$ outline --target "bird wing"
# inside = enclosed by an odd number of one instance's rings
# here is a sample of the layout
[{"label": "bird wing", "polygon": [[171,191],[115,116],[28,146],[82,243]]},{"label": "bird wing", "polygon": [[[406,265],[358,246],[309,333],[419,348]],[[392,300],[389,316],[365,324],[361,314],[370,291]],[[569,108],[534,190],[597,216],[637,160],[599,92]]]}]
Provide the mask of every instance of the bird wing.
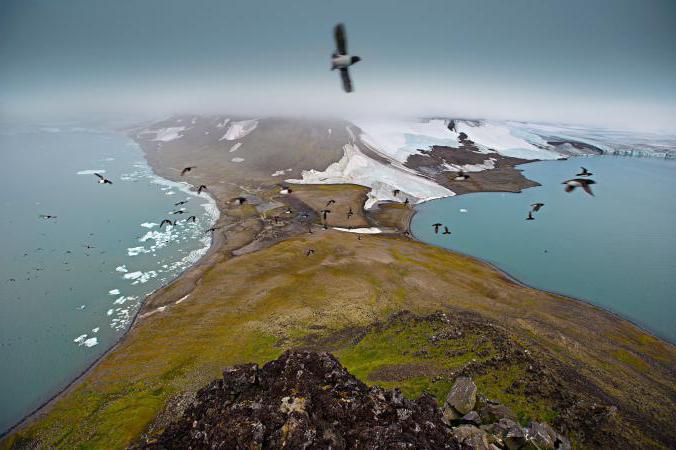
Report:
[{"label": "bird wing", "polygon": [[585,190],[584,191],[593,196],[595,196],[594,195],[591,189],[590,185],[585,183],[584,185],[583,183],[581,187]]},{"label": "bird wing", "polygon": [[345,29],[343,24],[340,23],[335,26],[334,31],[334,35],[336,43],[337,52],[341,55],[347,55],[347,43]]},{"label": "bird wing", "polygon": [[94,173],[94,176],[95,174],[98,178],[103,179],[104,179],[104,177],[98,173]]},{"label": "bird wing", "polygon": [[342,68],[340,69],[341,77],[342,81],[345,92],[352,92],[353,88],[352,87],[352,83],[350,78],[349,73],[347,68]]}]

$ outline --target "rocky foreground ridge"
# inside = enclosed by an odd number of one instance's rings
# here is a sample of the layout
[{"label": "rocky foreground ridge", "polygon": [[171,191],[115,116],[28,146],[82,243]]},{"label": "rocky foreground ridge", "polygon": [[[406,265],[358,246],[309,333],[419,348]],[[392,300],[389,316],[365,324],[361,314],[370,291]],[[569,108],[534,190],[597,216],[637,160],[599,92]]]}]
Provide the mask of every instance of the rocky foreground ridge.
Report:
[{"label": "rocky foreground ridge", "polygon": [[412,401],[404,398],[399,390],[385,390],[379,387],[369,387],[350,374],[331,354],[305,351],[287,351],[278,359],[265,364],[262,368],[255,364],[240,365],[224,370],[222,379],[216,380],[198,392],[195,401],[181,416],[156,436],[146,436],[132,448],[239,448],[243,449],[266,448],[397,448],[494,449],[571,449],[569,441],[546,423],[532,422],[526,427],[519,425],[513,412],[505,406],[482,397],[470,377],[457,378],[442,407],[429,394]]}]

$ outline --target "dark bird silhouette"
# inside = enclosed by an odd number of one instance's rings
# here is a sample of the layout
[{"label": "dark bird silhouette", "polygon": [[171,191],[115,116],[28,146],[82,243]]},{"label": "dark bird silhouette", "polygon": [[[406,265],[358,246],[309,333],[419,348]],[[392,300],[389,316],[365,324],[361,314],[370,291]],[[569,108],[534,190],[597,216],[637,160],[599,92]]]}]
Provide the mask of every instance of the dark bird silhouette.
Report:
[{"label": "dark bird silhouette", "polygon": [[188,203],[188,200],[183,200],[185,201],[181,201],[174,203],[174,206],[178,206]]},{"label": "dark bird silhouette", "polygon": [[320,211],[321,212],[323,216],[323,220],[326,221],[327,219],[327,215],[332,212],[330,211],[332,210],[324,209]]},{"label": "dark bird silhouette", "polygon": [[544,205],[544,203],[533,203],[535,204],[531,204],[532,210],[534,212],[538,212]]},{"label": "dark bird silhouette", "polygon": [[410,202],[408,196],[405,200],[404,205],[408,206]]},{"label": "dark bird silhouette", "polygon": [[450,230],[449,230],[447,226],[444,226],[444,232],[443,230],[442,234],[448,235],[452,234]]},{"label": "dark bird silhouette", "polygon": [[306,252],[306,256],[309,256],[315,253],[315,250],[310,248]]},{"label": "dark bird silhouette", "polygon": [[237,205],[242,205],[247,202],[246,198],[242,197],[238,197],[234,199],[233,198],[233,202]]},{"label": "dark bird silhouette", "polygon": [[42,214],[38,216],[43,219],[55,219],[58,217],[54,215]]},{"label": "dark bird silhouette", "polygon": [[101,184],[113,184],[112,181],[111,181],[100,174],[97,173],[93,174],[99,178],[98,183]]},{"label": "dark bird silhouette", "polygon": [[392,192],[395,197],[399,195],[400,194],[400,190],[398,189],[394,189]]},{"label": "dark bird silhouette", "polygon": [[535,220],[532,214],[532,211],[529,211],[528,216],[525,220]]},{"label": "dark bird silhouette", "polygon": [[590,187],[591,184],[596,184],[594,180],[588,179],[577,178],[575,179],[568,180],[561,183],[565,185],[565,192],[572,192],[575,188],[580,187],[586,192],[591,195],[594,195]]},{"label": "dark bird silhouette", "polygon": [[575,175],[578,176],[590,176],[594,174],[590,172],[584,167],[581,167],[582,171],[579,173]]},{"label": "dark bird silhouette", "polygon": [[331,199],[326,203],[326,207],[327,207],[335,203],[335,200]]},{"label": "dark bird silhouette", "polygon": [[443,225],[440,223],[436,223],[432,225],[434,228],[435,233],[438,234],[439,230],[439,228]]},{"label": "dark bird silhouette", "polygon": [[190,216],[186,219],[186,222],[188,222],[192,221],[194,224],[196,221],[196,216],[194,215]]},{"label": "dark bird silhouette", "polygon": [[354,214],[352,208],[350,207],[347,213],[347,219],[350,219],[353,214]]},{"label": "dark bird silhouette", "polygon": [[164,225],[173,225],[172,221],[167,219],[163,219],[159,227],[161,230]]},{"label": "dark bird silhouette", "polygon": [[339,69],[341,73],[341,77],[344,91],[349,93],[353,91],[351,79],[349,74],[348,67],[360,61],[362,59],[357,56],[352,56],[348,54],[345,28],[343,24],[339,22],[334,29],[334,36],[336,44],[336,50],[332,55],[332,65],[331,70]]},{"label": "dark bird silhouette", "polygon": [[195,166],[190,166],[183,168],[180,174],[182,176],[183,176],[187,173],[191,171],[193,169],[197,167]]},{"label": "dark bird silhouette", "polygon": [[459,170],[457,173],[456,177],[454,179],[457,181],[462,181],[466,180],[470,178],[470,176],[466,174],[463,170]]},{"label": "dark bird silhouette", "polygon": [[201,185],[199,186],[197,191],[198,195],[201,194],[202,191],[207,190],[207,187],[205,185]]},{"label": "dark bird silhouette", "polygon": [[221,228],[220,226],[215,226],[210,228],[206,230],[205,229],[205,234],[208,233],[212,233]]},{"label": "dark bird silhouette", "polygon": [[85,248],[90,249],[94,249],[95,247],[88,244],[83,244],[82,246]]},{"label": "dark bird silhouette", "polygon": [[177,211],[173,211],[168,214],[172,214],[175,215],[178,214],[183,214],[187,212],[188,211],[180,210],[175,210]]},{"label": "dark bird silhouette", "polygon": [[280,194],[289,194],[293,192],[293,191],[290,187],[283,185],[281,185],[280,188]]}]

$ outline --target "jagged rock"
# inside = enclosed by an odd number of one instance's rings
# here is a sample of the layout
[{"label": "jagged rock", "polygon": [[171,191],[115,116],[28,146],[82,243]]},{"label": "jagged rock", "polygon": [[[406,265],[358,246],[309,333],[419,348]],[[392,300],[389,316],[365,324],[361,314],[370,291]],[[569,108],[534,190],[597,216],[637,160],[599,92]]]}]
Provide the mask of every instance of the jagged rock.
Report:
[{"label": "jagged rock", "polygon": [[557,434],[555,430],[545,423],[535,422],[531,422],[527,428],[525,435],[527,443],[533,445],[535,449],[546,450],[556,450]]},{"label": "jagged rock", "polygon": [[520,449],[524,445],[526,441],[524,432],[522,428],[518,426],[512,426],[505,434],[503,440],[505,444],[509,450],[516,450]]},{"label": "jagged rock", "polygon": [[335,449],[356,448],[436,448],[459,449],[451,430],[443,424],[436,400],[425,394],[415,401],[408,400],[397,390],[387,390],[377,387],[368,387],[354,377],[330,354],[298,351],[290,351],[260,368],[255,365],[238,366],[224,371],[223,379],[212,383],[197,393],[195,401],[176,421],[170,424],[157,436],[148,436],[144,442],[136,444],[135,448],[191,449],[208,448],[248,449],[253,448],[331,448]]},{"label": "jagged rock", "polygon": [[476,411],[470,411],[468,414],[464,415],[461,419],[464,423],[469,424],[478,425],[477,426],[481,424],[481,419],[479,415]]},{"label": "jagged rock", "polygon": [[516,414],[509,408],[503,405],[499,404],[495,404],[488,402],[484,407],[480,409],[479,414],[484,424],[493,423],[497,422],[501,419],[505,418],[513,420],[516,420]]},{"label": "jagged rock", "polygon": [[473,410],[476,402],[477,387],[470,377],[460,377],[457,378],[446,399],[446,404],[452,407],[462,415],[466,414]]},{"label": "jagged rock", "polygon": [[488,438],[488,434],[484,431],[471,425],[462,425],[453,429],[453,437],[457,440],[460,445],[460,449],[465,450],[491,450],[491,444]]}]

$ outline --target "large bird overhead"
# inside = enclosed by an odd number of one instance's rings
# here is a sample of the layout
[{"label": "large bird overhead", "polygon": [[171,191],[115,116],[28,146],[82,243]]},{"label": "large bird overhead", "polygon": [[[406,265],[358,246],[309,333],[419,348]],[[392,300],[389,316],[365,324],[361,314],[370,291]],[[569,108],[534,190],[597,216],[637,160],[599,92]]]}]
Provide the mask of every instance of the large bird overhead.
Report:
[{"label": "large bird overhead", "polygon": [[590,187],[591,184],[596,184],[595,181],[590,179],[577,178],[575,179],[568,180],[561,183],[565,185],[565,192],[572,192],[575,188],[580,187],[586,192],[591,195],[594,195]]},{"label": "large bird overhead", "polygon": [[585,167],[581,167],[581,172],[575,175],[578,176],[590,176],[594,174],[590,172],[585,168]]},{"label": "large bird overhead", "polygon": [[332,56],[332,65],[331,70],[339,69],[341,73],[341,78],[345,92],[353,92],[352,84],[348,70],[348,67],[360,61],[361,57],[349,55],[347,49],[347,41],[344,24],[340,23],[334,27],[334,35],[336,43],[336,50]]},{"label": "large bird overhead", "polygon": [[95,175],[99,178],[98,183],[101,184],[113,184],[112,181],[109,180],[103,176],[98,173],[93,174]]}]

